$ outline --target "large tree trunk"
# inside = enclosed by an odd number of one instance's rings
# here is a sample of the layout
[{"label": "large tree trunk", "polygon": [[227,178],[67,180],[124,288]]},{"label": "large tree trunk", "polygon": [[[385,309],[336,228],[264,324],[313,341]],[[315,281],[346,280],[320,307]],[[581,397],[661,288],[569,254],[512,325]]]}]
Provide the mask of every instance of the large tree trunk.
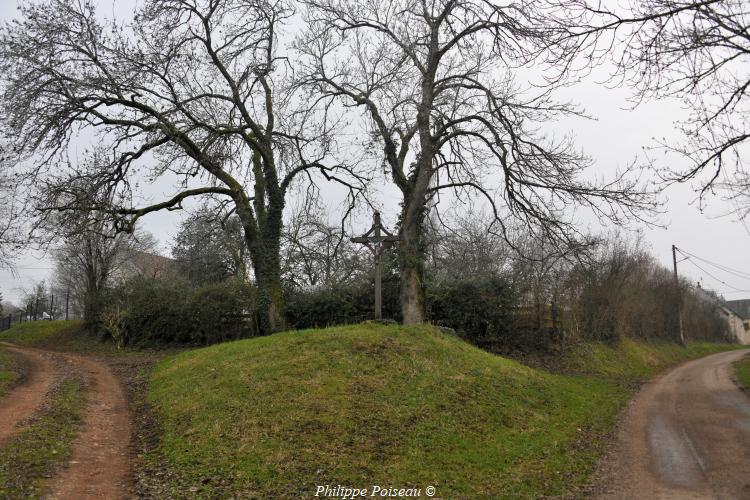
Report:
[{"label": "large tree trunk", "polygon": [[408,221],[403,219],[399,254],[400,258],[400,302],[402,314],[402,320],[404,324],[418,324],[425,322],[425,306],[423,280],[424,254],[421,243],[421,231],[420,222],[416,220]]},{"label": "large tree trunk", "polygon": [[427,208],[426,208],[429,185],[433,174],[433,158],[435,154],[435,147],[430,128],[430,113],[432,105],[433,95],[434,66],[422,83],[422,99],[417,118],[421,150],[417,162],[415,175],[410,181],[410,186],[404,193],[404,201],[401,219],[400,266],[401,275],[400,288],[400,299],[403,324],[418,324],[426,321],[423,279],[425,258],[425,250],[422,240],[422,227]]},{"label": "large tree trunk", "polygon": [[[256,279],[259,326],[261,333],[266,334],[283,330],[286,326],[284,319],[284,306],[279,257],[283,211],[283,197],[275,196],[266,208],[262,202],[265,189],[264,183],[256,182],[255,213],[250,207],[250,201],[242,192],[237,198],[237,213],[242,223],[246,242],[249,250]],[[256,175],[260,171],[256,168]]]},{"label": "large tree trunk", "polygon": [[84,328],[89,332],[98,336],[102,335],[101,327],[102,323],[103,303],[102,292],[95,280],[89,279],[87,285],[84,295],[84,308],[83,312]]},{"label": "large tree trunk", "polygon": [[261,333],[272,333],[285,329],[283,291],[280,275],[280,267],[279,256],[280,238],[277,231],[269,230],[265,237],[258,245],[258,252],[252,256],[258,292],[257,303]]},{"label": "large tree trunk", "polygon": [[95,246],[90,235],[85,235],[83,241],[82,250],[85,260],[85,276],[86,284],[84,292],[84,304],[83,316],[85,329],[92,333],[99,334],[99,329],[101,317],[101,293],[99,279],[100,265],[97,261]]},{"label": "large tree trunk", "polygon": [[[261,328],[268,333],[277,332],[285,329],[283,290],[281,282],[280,248],[283,223],[284,197],[278,185],[275,167],[268,164],[264,169],[264,181],[259,187],[256,183],[256,212],[259,221],[260,247],[261,254],[260,259],[263,268],[258,275],[258,291]],[[258,195],[258,189],[261,185],[266,191],[267,206],[257,205]]]},{"label": "large tree trunk", "polygon": [[[283,291],[280,278],[271,276],[267,276],[257,280],[258,295],[257,302],[258,300],[259,325],[262,333],[271,333],[283,330],[286,326],[284,315]],[[256,276],[258,273],[256,266]]]},{"label": "large tree trunk", "polygon": [[402,320],[404,324],[417,324],[425,322],[425,294],[423,281],[425,257],[425,250],[422,240],[422,226],[426,210],[427,189],[431,173],[429,166],[420,170],[412,190],[408,193],[401,218],[400,244],[399,248],[400,266],[400,302],[402,314]]}]

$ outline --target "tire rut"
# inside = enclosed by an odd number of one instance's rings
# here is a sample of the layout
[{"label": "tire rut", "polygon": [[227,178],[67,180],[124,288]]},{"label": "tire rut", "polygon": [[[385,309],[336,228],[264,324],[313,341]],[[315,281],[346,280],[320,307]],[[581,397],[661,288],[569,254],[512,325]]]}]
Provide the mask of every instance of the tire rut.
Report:
[{"label": "tire rut", "polygon": [[64,360],[88,380],[89,392],[81,429],[72,444],[71,456],[67,463],[48,483],[46,498],[61,500],[101,499],[114,500],[131,497],[132,476],[130,454],[131,422],[126,395],[119,380],[106,364],[86,356],[18,346],[6,343],[0,343],[4,347],[24,357],[30,366],[25,381],[0,401],[0,445],[23,430],[23,422],[31,417],[43,401],[59,371],[55,364]]},{"label": "tire rut", "polygon": [[57,500],[98,499],[122,499],[130,496],[132,474],[130,464],[131,423],[126,396],[120,383],[109,367],[99,361],[79,355],[60,354],[90,378],[90,392],[81,432],[73,443],[71,457],[67,465],[49,484],[49,498]]},{"label": "tire rut", "polygon": [[42,402],[58,372],[51,355],[43,351],[24,349],[2,343],[3,347],[25,358],[28,364],[28,372],[24,381],[9,392],[0,402],[0,447],[23,429],[22,423],[31,417]]}]

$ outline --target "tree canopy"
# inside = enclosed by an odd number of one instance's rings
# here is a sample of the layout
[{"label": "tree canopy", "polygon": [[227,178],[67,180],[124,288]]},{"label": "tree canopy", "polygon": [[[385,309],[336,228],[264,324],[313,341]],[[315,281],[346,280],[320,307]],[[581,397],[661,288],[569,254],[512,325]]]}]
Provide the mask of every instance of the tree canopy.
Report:
[{"label": "tree canopy", "polygon": [[[653,198],[638,177],[622,171],[606,181],[593,181],[582,174],[591,164],[568,137],[557,138],[543,130],[544,125],[562,117],[582,115],[582,111],[570,103],[555,101],[554,90],[566,84],[567,69],[582,48],[567,26],[575,21],[564,0],[540,0],[517,5],[504,5],[484,0],[394,1],[306,0],[308,28],[295,45],[306,55],[303,82],[316,94],[361,108],[370,124],[373,141],[380,149],[388,173],[403,198],[399,229],[401,261],[401,301],[405,323],[424,321],[422,225],[426,214],[438,204],[442,192],[451,191],[460,199],[480,198],[490,205],[496,226],[503,234],[514,223],[544,238],[570,243],[577,233],[569,218],[572,207],[584,207],[600,217],[616,222],[640,218],[653,207]],[[532,69],[541,75],[532,80]]]},{"label": "tree canopy", "polygon": [[[212,196],[240,219],[264,310],[263,323],[271,331],[283,325],[279,262],[279,242],[286,197],[297,181],[311,184],[322,178],[343,185],[354,198],[363,179],[345,162],[331,160],[331,124],[325,107],[320,109],[310,100],[301,107],[288,80],[290,68],[278,44],[279,34],[293,12],[287,2],[254,0],[149,0],[143,3],[129,23],[101,19],[91,1],[47,0],[20,4],[20,18],[5,25],[0,36],[0,73],[3,85],[0,118],[15,148],[32,166],[27,174],[47,180],[43,208],[53,210],[95,210],[110,218],[118,230],[131,231],[139,218],[155,211],[180,208],[188,198]],[[108,151],[95,162],[74,161],[62,166],[60,157],[75,140],[93,132]],[[153,203],[142,203],[138,183],[166,177],[176,178],[173,195]]]},{"label": "tree canopy", "polygon": [[240,223],[236,217],[218,218],[211,210],[202,210],[187,218],[181,225],[172,247],[172,256],[177,264],[177,272],[192,282],[198,284],[219,282],[234,275],[246,281],[248,265],[245,246]]},{"label": "tree canopy", "polygon": [[589,22],[571,29],[571,37],[577,40],[580,46],[596,47],[593,53],[615,62],[616,68],[611,84],[627,83],[633,94],[635,103],[668,97],[678,98],[688,111],[688,116],[677,124],[683,135],[682,140],[658,140],[660,147],[677,154],[680,161],[664,165],[652,159],[661,177],[669,183],[695,181],[701,198],[718,188],[739,202],[739,214],[744,218],[750,209],[750,199],[747,194],[750,181],[746,156],[750,131],[748,89],[750,85],[750,10],[744,0],[640,0],[621,5],[612,3],[596,4],[582,0],[573,3],[579,11],[589,13],[585,17]]}]

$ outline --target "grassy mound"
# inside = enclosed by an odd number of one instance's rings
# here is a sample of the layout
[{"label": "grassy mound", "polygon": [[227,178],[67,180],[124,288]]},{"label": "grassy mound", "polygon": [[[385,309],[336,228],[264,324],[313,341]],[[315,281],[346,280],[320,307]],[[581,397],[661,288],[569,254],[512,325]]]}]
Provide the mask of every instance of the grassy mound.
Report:
[{"label": "grassy mound", "polygon": [[154,372],[149,396],[164,426],[160,452],[184,483],[180,486],[205,497],[235,494],[260,497],[313,496],[317,486],[339,484],[357,488],[434,486],[438,497],[530,497],[559,494],[586,480],[601,450],[604,437],[632,391],[627,383],[678,360],[717,350],[722,346],[701,345],[686,349],[625,343],[622,347],[593,346],[562,361],[568,370],[589,374],[555,375],[486,353],[431,327],[364,325],[284,333],[186,352],[162,362]]}]

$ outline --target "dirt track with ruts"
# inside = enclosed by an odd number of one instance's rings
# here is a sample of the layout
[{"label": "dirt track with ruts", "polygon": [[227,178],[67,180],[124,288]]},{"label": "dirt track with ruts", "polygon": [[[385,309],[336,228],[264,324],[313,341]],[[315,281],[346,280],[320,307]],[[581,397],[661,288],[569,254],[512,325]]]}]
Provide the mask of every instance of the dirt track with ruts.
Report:
[{"label": "dirt track with ruts", "polygon": [[648,383],[631,402],[622,419],[614,449],[603,465],[601,475],[594,489],[602,499],[733,499],[750,498],[750,396],[738,387],[734,379],[732,364],[747,354],[750,349],[716,354],[685,363]]},{"label": "dirt track with ruts", "polygon": [[131,423],[126,396],[119,381],[106,364],[86,356],[9,345],[4,343],[4,347],[26,358],[29,364],[28,377],[0,401],[0,445],[22,430],[24,421],[30,417],[42,402],[53,380],[58,375],[54,362],[64,362],[70,364],[88,380],[89,393],[80,431],[72,446],[72,452],[68,461],[48,483],[48,498],[63,500],[93,499],[102,500],[129,498],[131,487],[130,453]]},{"label": "dirt track with ruts", "polygon": [[51,384],[56,373],[55,367],[50,354],[34,350],[21,349],[4,345],[6,349],[24,357],[28,365],[27,374],[22,383],[17,386],[4,398],[0,402],[0,446],[21,430],[19,424],[30,417],[41,403]]}]

